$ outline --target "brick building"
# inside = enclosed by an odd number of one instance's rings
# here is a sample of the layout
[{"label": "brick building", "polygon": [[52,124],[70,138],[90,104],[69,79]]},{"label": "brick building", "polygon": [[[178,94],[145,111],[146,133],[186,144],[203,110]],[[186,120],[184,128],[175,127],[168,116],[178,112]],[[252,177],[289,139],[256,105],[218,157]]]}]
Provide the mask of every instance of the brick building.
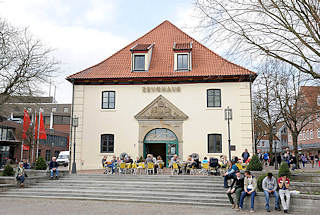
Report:
[{"label": "brick building", "polygon": [[[43,111],[43,115],[47,136],[47,140],[40,140],[38,155],[49,161],[53,155],[57,156],[60,151],[69,151],[69,145],[70,120],[71,110],[71,104],[59,104],[55,103],[53,97],[11,97],[1,108],[1,115],[9,120],[1,122],[2,126],[7,126],[11,129],[15,139],[15,144],[10,144],[10,149],[9,158],[18,161],[20,160],[22,133],[22,126],[24,111],[25,108],[29,113],[32,124],[28,132],[28,137],[25,141],[25,149],[23,153],[23,159],[35,160],[36,156],[36,144],[32,151],[32,147],[34,143],[33,140],[34,131],[32,129],[35,115],[41,108]],[[0,146],[3,145],[0,141]],[[4,148],[8,150],[8,147]],[[33,150],[33,156],[31,155]]]},{"label": "brick building", "polygon": [[[303,129],[300,133],[298,137],[298,150],[303,153],[308,152],[312,152],[310,153],[316,154],[320,153],[320,118],[318,110],[320,111],[320,87],[314,86],[304,86],[300,89],[304,99],[304,103],[314,106],[316,110],[314,110],[315,114],[312,116],[310,116],[310,121]],[[290,149],[293,149],[292,136],[289,132],[289,145]]]}]

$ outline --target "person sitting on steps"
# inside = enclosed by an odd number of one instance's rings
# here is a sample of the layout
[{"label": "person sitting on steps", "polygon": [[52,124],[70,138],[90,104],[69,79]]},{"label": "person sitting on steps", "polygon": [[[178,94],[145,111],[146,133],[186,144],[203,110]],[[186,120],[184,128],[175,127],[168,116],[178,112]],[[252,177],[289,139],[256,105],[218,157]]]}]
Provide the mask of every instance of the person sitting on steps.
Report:
[{"label": "person sitting on steps", "polygon": [[56,180],[58,178],[59,174],[58,167],[58,163],[56,161],[56,157],[52,157],[52,162],[51,160],[49,165],[50,175],[50,179],[53,179],[55,173]]},{"label": "person sitting on steps", "polygon": [[244,191],[241,194],[239,206],[240,211],[241,210],[243,210],[243,206],[244,198],[249,195],[250,197],[251,195],[251,208],[250,212],[253,213],[254,211],[254,201],[256,193],[257,186],[257,182],[255,177],[251,175],[251,172],[247,170],[248,171],[245,171],[244,187]]},{"label": "person sitting on steps", "polygon": [[281,211],[279,204],[279,196],[277,191],[277,187],[278,187],[277,181],[271,172],[269,172],[262,182],[262,186],[265,196],[265,204],[267,212],[270,212],[269,202],[269,198],[272,194],[275,198],[275,210],[280,211]]},{"label": "person sitting on steps", "polygon": [[[244,185],[244,177],[241,173],[240,171],[236,171],[236,175],[233,179],[233,181],[228,190],[227,191],[227,195],[229,199],[233,209],[238,209],[239,207],[241,192],[243,191]],[[236,195],[236,205],[234,202],[232,195],[234,192]]]},{"label": "person sitting on steps", "polygon": [[16,174],[17,186],[24,187],[24,181],[26,176],[27,176],[25,172],[25,170],[23,166],[23,162],[20,162],[19,165],[16,170]]},{"label": "person sitting on steps", "polygon": [[224,188],[228,188],[228,180],[229,180],[235,177],[235,174],[237,170],[239,170],[237,166],[236,167],[236,163],[233,159],[233,161],[229,161],[228,164],[229,169],[228,170],[224,175]]}]

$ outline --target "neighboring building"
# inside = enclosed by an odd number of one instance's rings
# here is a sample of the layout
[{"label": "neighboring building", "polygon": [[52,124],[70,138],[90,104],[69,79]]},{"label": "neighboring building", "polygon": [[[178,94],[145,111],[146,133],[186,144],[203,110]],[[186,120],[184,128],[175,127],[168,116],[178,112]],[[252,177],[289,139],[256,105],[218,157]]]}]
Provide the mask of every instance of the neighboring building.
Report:
[{"label": "neighboring building", "polygon": [[4,165],[5,165],[8,159],[10,159],[14,161],[16,160],[15,153],[16,149],[20,147],[21,149],[21,141],[16,138],[16,136],[21,136],[21,133],[19,133],[19,130],[22,131],[22,125],[12,122],[0,121],[0,168]]},{"label": "neighboring building", "polygon": [[[2,123],[10,124],[10,126],[14,126],[16,130],[20,130],[20,135],[16,136],[16,141],[21,142],[22,126],[23,121],[24,109],[28,111],[32,122],[34,121],[35,113],[42,109],[47,136],[47,140],[40,140],[38,155],[49,161],[53,155],[58,155],[60,151],[69,151],[69,145],[70,122],[71,110],[71,104],[60,104],[54,103],[53,97],[10,97],[8,101],[1,106],[1,114],[9,120]],[[31,155],[32,151],[32,147],[24,151],[23,158],[35,161],[36,155],[36,144],[33,149],[34,155]],[[20,160],[21,144],[14,148],[13,157],[18,161]],[[26,145],[32,146],[33,131],[29,139],[25,141]],[[50,120],[52,116],[52,126],[50,129]]]},{"label": "neighboring building", "polygon": [[[316,154],[320,153],[320,115],[319,117],[320,109],[320,87],[312,86],[303,86],[300,90],[303,96],[304,100],[305,103],[312,106],[315,110],[314,109],[315,114],[314,115],[310,117],[310,123],[308,123],[307,127],[306,125],[300,133],[298,137],[298,150],[303,153],[308,152],[306,153],[312,152],[310,153]],[[291,132],[290,134],[289,132],[289,146],[291,150],[293,149],[292,136]]]},{"label": "neighboring building", "polygon": [[146,156],[149,152],[155,156],[161,155],[167,164],[175,153],[184,160],[192,153],[198,153],[202,160],[204,156],[211,157],[217,157],[221,155],[228,155],[228,131],[227,122],[224,118],[224,109],[228,106],[232,108],[233,116],[231,123],[231,135],[232,155],[240,156],[246,147],[251,154],[253,149],[251,104],[251,83],[255,80],[256,74],[244,68],[234,64],[222,58],[186,34],[169,22],[166,21],[100,63],[68,77],[67,80],[74,84],[73,102],[74,116],[79,117],[79,124],[76,130],[76,160],[78,169],[96,169],[101,167],[101,158],[105,155],[114,155],[118,156],[124,151],[134,158],[138,156]]},{"label": "neighboring building", "polygon": [[[255,121],[255,139],[257,150],[257,151],[266,152],[270,152],[269,137],[269,132],[265,123],[260,120],[256,120],[258,121]],[[284,152],[285,150],[288,146],[288,131],[287,127],[284,122],[278,122],[276,126],[274,131],[275,133],[273,137],[273,148],[272,152]]]}]

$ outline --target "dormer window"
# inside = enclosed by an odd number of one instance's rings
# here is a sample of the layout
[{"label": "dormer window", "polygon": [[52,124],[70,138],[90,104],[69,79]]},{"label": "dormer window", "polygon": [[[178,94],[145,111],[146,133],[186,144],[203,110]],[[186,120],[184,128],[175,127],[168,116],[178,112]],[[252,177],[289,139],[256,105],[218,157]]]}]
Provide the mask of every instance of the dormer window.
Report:
[{"label": "dormer window", "polygon": [[145,71],[145,55],[134,55],[134,71]]},{"label": "dormer window", "polygon": [[177,70],[188,70],[188,54],[177,54]]},{"label": "dormer window", "polygon": [[152,54],[152,49],[154,45],[155,44],[137,44],[130,49],[130,50],[132,54],[132,72],[134,72],[139,71],[139,72],[143,71],[147,71],[149,70]]},{"label": "dormer window", "polygon": [[174,43],[173,47],[174,55],[174,70],[177,71],[191,71],[192,69],[192,57],[191,53],[192,49],[192,42],[188,43]]}]

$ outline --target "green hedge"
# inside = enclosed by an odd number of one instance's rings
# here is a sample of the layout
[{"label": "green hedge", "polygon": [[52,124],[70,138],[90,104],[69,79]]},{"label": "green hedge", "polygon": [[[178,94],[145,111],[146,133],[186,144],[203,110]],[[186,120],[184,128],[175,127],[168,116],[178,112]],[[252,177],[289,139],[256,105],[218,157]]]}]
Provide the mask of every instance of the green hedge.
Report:
[{"label": "green hedge", "polygon": [[15,173],[13,169],[10,165],[7,164],[4,169],[3,172],[3,176],[14,176]]},{"label": "green hedge", "polygon": [[42,157],[38,157],[40,158],[36,161],[35,168],[37,170],[46,170],[47,169],[47,165],[45,161]]},{"label": "green hedge", "polygon": [[262,187],[262,183],[263,179],[267,176],[267,173],[260,175],[257,180],[257,186],[259,191],[263,191]]},{"label": "green hedge", "polygon": [[262,171],[263,168],[261,163],[258,157],[259,156],[255,154],[251,159],[248,166],[247,166],[246,170],[253,171]]},{"label": "green hedge", "polygon": [[280,174],[285,174],[289,179],[291,176],[291,172],[290,170],[287,162],[282,162],[279,169],[278,176],[279,177],[282,175]]}]

